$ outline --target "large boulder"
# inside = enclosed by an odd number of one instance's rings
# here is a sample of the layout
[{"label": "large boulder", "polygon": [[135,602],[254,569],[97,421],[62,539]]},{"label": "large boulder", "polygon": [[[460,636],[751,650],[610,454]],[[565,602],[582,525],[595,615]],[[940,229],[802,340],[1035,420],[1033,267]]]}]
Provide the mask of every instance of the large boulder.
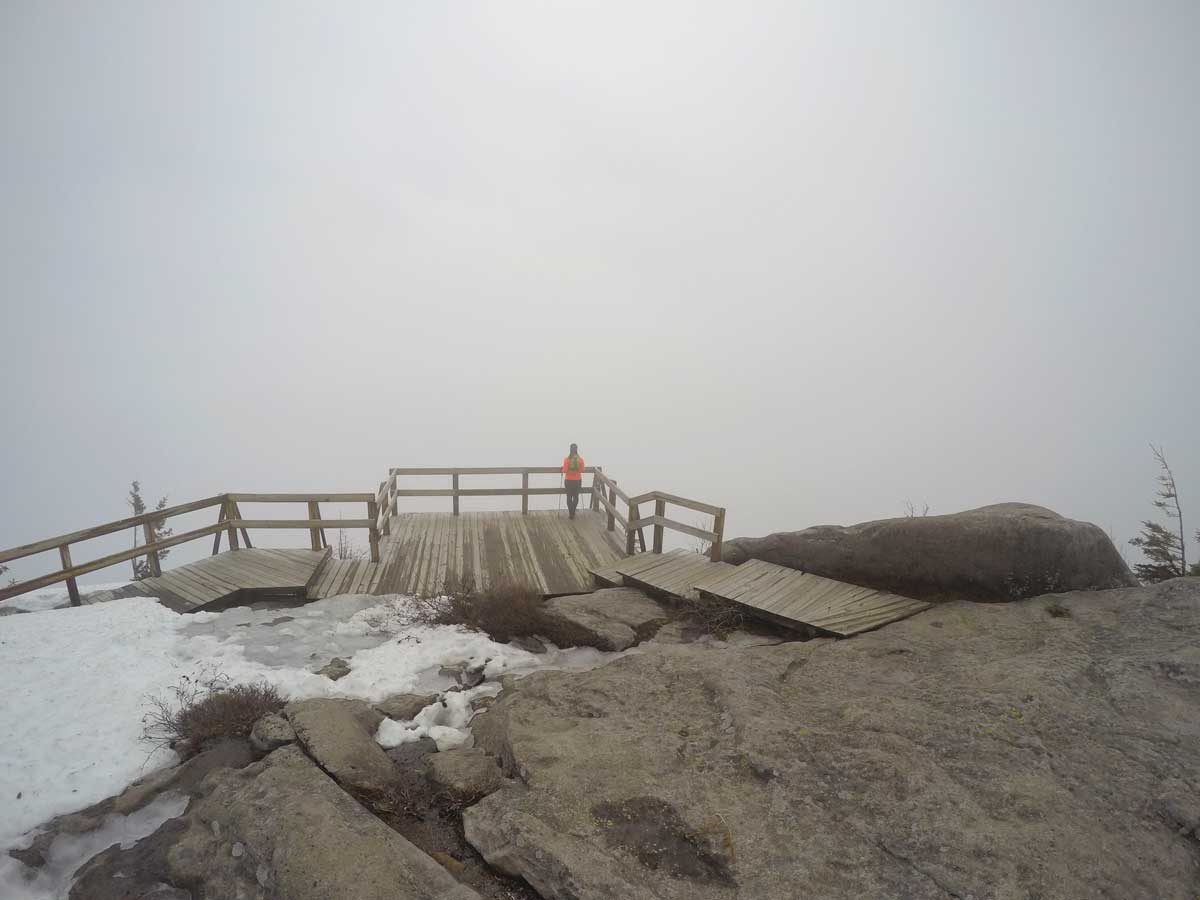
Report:
[{"label": "large boulder", "polygon": [[1108,536],[1095,525],[1066,518],[1044,507],[1018,503],[1004,503],[947,515],[884,519],[845,527],[825,525],[758,538],[737,538],[724,543],[723,560],[736,565],[754,558],[838,580],[922,599],[964,598],[993,601],[1025,598],[1056,591],[1093,590],[1132,586],[1137,583]]},{"label": "large boulder", "polygon": [[171,885],[201,886],[196,898],[277,897],[292,900],[478,900],[478,894],[458,882],[437,863],[366,810],[323,773],[295,746],[286,746],[246,769],[215,774],[204,785],[208,793],[187,812],[186,825],[166,853]]},{"label": "large boulder", "polygon": [[395,786],[398,775],[395,766],[374,738],[375,732],[384,716],[362,700],[316,698],[290,703],[284,708],[284,715],[293,728],[297,739],[312,758],[345,788],[364,795],[382,795]]},{"label": "large boulder", "polygon": [[1116,897],[1194,900],[1200,891],[1200,648],[1200,578],[1153,587],[1057,595],[1011,604],[952,602],[850,641],[819,640],[737,649],[704,644],[644,646],[642,652],[585,673],[543,672],[510,683],[500,700],[472,723],[477,743],[499,757],[515,780],[464,812],[465,835],[493,866],[527,880],[546,900],[693,900],[902,897],[912,900]]},{"label": "large boulder", "polygon": [[590,646],[609,651],[620,651],[649,638],[671,617],[664,607],[639,590],[628,588],[612,588],[579,595],[562,596],[548,600],[542,610],[545,632],[560,646]]}]

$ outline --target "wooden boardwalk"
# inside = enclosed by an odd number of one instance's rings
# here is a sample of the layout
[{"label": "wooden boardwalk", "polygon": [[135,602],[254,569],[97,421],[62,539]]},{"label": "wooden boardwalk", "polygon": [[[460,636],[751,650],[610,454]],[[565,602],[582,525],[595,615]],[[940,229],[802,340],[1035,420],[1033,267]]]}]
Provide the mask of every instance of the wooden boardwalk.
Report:
[{"label": "wooden boardwalk", "polygon": [[612,566],[593,573],[593,577],[613,586],[628,585],[679,597],[695,597],[695,584],[719,572],[732,571],[737,567],[724,563],[710,561],[707,557],[691,551],[680,549],[663,554],[645,553],[624,559]]},{"label": "wooden boardwalk", "polygon": [[546,595],[589,592],[594,589],[590,569],[613,565],[623,556],[612,533],[606,530],[606,515],[580,508],[574,521],[565,512],[531,511],[526,516],[518,512],[424,513],[400,514],[391,518],[390,533],[381,544],[381,573],[374,593],[436,594],[448,583],[465,583],[479,590],[505,579],[525,583]]},{"label": "wooden boardwalk", "polygon": [[319,571],[330,555],[330,551],[243,549],[216,555],[171,569],[160,576],[134,582],[105,596],[109,598],[135,596],[153,596],[170,608],[179,612],[190,612],[224,607],[257,599],[278,598],[305,598]]},{"label": "wooden boardwalk", "polygon": [[595,583],[601,587],[627,585],[679,598],[706,598],[735,603],[756,616],[790,628],[810,629],[841,638],[865,632],[930,608],[929,603],[842,582],[753,559],[738,567],[713,561],[684,549],[665,554],[641,554],[592,571]]}]

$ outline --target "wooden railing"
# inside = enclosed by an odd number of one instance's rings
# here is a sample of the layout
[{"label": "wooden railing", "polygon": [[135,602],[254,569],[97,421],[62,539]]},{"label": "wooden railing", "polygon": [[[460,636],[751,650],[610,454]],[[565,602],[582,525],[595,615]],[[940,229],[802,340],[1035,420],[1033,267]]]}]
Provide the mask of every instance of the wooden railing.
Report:
[{"label": "wooden railing", "polygon": [[[402,497],[451,497],[453,515],[460,515],[460,497],[481,497],[520,496],[522,500],[522,514],[528,515],[530,496],[565,495],[565,486],[543,487],[529,487],[530,475],[562,475],[561,467],[534,467],[403,468],[402,468],[390,468],[388,480],[380,485],[379,499],[386,502],[387,511],[379,525],[384,534],[389,533],[386,520],[397,513],[398,499]],[[461,476],[494,476],[499,475],[521,476],[521,486],[510,488],[463,488],[460,482]],[[450,486],[445,488],[399,488],[398,483],[400,477],[450,476]],[[593,475],[592,486],[581,487],[581,494],[593,495],[590,508],[598,508],[593,493],[599,467],[587,466],[582,473]]]},{"label": "wooden railing", "polygon": [[[219,552],[222,532],[227,535],[230,549],[237,550],[242,542],[250,548],[249,529],[303,529],[309,531],[312,549],[319,550],[326,546],[323,527],[368,529],[372,562],[379,562],[379,495],[370,493],[272,494],[228,493],[146,513],[14,548],[0,552],[0,564],[58,548],[61,564],[58,571],[0,588],[0,601],[56,583],[66,582],[72,605],[80,605],[80,595],[76,579],[85,574],[140,557],[145,557],[152,577],[161,575],[159,552],[191,541],[214,535],[213,555]],[[73,563],[71,547],[81,542],[140,527],[145,539],[142,544],[83,563]],[[212,507],[220,508],[217,523],[161,539],[156,537],[155,525],[169,519]],[[306,503],[308,511],[307,519],[243,519],[238,502],[252,503]],[[321,519],[320,503],[360,503],[367,504],[367,517],[362,519]]]},{"label": "wooden railing", "polygon": [[[692,536],[709,543],[709,556],[715,562],[721,561],[725,513],[724,508],[659,491],[655,491],[631,497],[619,488],[617,484],[600,470],[594,477],[600,488],[593,493],[593,499],[603,506],[608,515],[607,528],[612,532],[619,523],[626,534],[626,551],[630,556],[635,552],[639,541],[643,552],[647,550],[643,528],[654,527],[652,552],[661,553],[663,549],[664,530],[668,529]],[[713,519],[712,530],[706,530],[666,517],[666,508],[668,503],[710,515]],[[654,515],[641,517],[640,504],[651,501],[655,503]],[[627,515],[622,518],[617,505],[618,499],[626,503]]]}]

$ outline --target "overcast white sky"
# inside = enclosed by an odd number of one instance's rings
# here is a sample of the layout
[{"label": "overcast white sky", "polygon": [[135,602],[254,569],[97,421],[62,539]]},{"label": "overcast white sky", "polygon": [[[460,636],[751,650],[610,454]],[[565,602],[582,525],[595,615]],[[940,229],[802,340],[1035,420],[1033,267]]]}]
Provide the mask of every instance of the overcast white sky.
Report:
[{"label": "overcast white sky", "polygon": [[665,489],[726,505],[731,536],[900,515],[906,497],[938,514],[998,501],[1033,501],[1110,528],[1122,544],[1149,513],[1156,471],[1146,442],[1164,443],[1195,527],[1200,527],[1200,166],[1200,3],[1154,2],[568,3],[4,2],[0,3],[0,370],[5,396],[0,454],[0,548],[122,516],[130,478],[179,502],[224,490],[371,490],[391,465],[555,465],[571,440],[633,490]]}]

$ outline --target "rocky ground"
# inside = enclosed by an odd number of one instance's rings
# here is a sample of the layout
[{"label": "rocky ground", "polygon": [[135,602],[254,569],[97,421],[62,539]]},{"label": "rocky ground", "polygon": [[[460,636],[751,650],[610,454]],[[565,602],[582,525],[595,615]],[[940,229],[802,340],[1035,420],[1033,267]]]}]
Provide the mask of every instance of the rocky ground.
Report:
[{"label": "rocky ground", "polygon": [[1200,578],[1151,587],[1057,594],[1007,604],[947,603],[873,633],[846,640],[793,641],[787,633],[703,640],[650,599],[630,591],[555,602],[553,612],[582,639],[614,649],[640,641],[624,658],[588,672],[543,672],[503,682],[504,691],[471,722],[476,746],[440,751],[427,739],[384,750],[373,738],[383,714],[410,719],[436,697],[395,697],[373,707],[361,701],[318,699],[291,704],[256,727],[253,741],[213,748],[94,809],[59,821],[42,841],[43,851],[57,833],[77,833],[108,812],[134,809],[167,790],[191,796],[186,813],[130,848],[112,847],[84,866],[70,896],[76,900],[322,900],[391,898],[609,900],[852,898],[1187,898],[1200,896]]}]

